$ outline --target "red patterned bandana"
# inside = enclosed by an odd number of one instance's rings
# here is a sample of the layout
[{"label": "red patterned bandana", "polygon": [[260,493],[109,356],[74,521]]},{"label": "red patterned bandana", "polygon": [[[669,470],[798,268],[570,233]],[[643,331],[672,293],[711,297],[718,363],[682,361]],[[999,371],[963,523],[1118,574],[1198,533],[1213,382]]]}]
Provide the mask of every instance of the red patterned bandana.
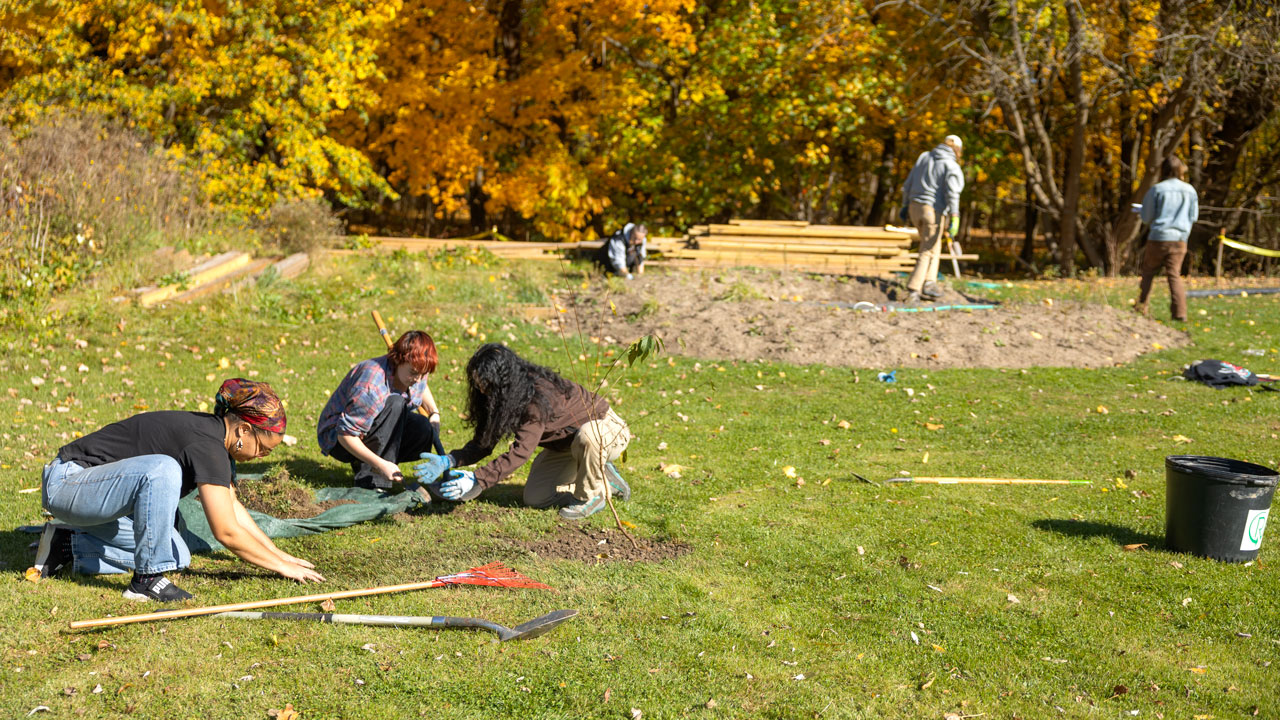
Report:
[{"label": "red patterned bandana", "polygon": [[229,412],[233,412],[245,421],[258,428],[277,433],[284,433],[286,425],[286,415],[279,398],[267,383],[257,382],[239,378],[225,380],[217,393],[215,414],[221,416]]}]

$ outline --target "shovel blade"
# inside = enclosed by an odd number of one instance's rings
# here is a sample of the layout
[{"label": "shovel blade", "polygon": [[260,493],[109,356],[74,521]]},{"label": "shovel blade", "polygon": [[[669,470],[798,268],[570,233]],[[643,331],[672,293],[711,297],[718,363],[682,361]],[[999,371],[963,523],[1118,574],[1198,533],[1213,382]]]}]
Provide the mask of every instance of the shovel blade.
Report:
[{"label": "shovel blade", "polygon": [[575,609],[566,609],[552,612],[521,624],[500,635],[500,641],[505,642],[511,640],[533,638],[545,634],[559,625],[577,616],[579,612]]}]

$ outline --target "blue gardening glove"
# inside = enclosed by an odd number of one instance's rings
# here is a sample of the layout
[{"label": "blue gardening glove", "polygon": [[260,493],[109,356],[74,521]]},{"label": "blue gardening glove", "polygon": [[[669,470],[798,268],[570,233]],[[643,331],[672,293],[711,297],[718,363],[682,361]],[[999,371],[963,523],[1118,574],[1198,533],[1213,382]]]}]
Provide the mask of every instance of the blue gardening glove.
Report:
[{"label": "blue gardening glove", "polygon": [[458,501],[475,487],[476,481],[473,472],[465,470],[451,470],[448,474],[448,479],[439,485],[440,495],[449,500]]},{"label": "blue gardening glove", "polygon": [[420,453],[422,461],[414,466],[415,477],[422,482],[430,483],[441,477],[445,472],[453,467],[453,461],[450,455],[439,455],[431,453]]},{"label": "blue gardening glove", "polygon": [[957,237],[960,225],[960,219],[958,215],[951,215],[948,228],[948,234],[953,238]]},{"label": "blue gardening glove", "polygon": [[625,274],[625,279],[630,280],[634,279],[633,278],[633,274],[629,272]]}]

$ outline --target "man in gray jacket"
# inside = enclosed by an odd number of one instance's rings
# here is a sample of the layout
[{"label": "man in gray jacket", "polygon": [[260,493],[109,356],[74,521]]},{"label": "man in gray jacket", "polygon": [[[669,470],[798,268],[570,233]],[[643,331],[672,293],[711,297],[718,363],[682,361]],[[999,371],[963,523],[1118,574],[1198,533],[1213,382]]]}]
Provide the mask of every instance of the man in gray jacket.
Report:
[{"label": "man in gray jacket", "polygon": [[1155,275],[1162,270],[1167,274],[1170,293],[1170,306],[1172,319],[1184,322],[1187,318],[1186,290],[1180,273],[1187,251],[1187,241],[1192,225],[1198,220],[1198,196],[1196,190],[1185,181],[1187,167],[1177,156],[1171,156],[1163,162],[1160,182],[1151,187],[1145,196],[1139,212],[1143,222],[1150,226],[1141,263],[1140,293],[1135,308],[1144,315],[1148,313],[1148,301]]},{"label": "man in gray jacket", "polygon": [[633,274],[643,274],[644,263],[647,258],[646,248],[647,228],[642,224],[627,223],[624,227],[605,240],[595,259],[604,269],[607,274],[614,274],[629,280],[633,278]]},{"label": "man in gray jacket", "polygon": [[939,299],[942,294],[936,283],[941,255],[941,242],[944,229],[953,239],[959,230],[959,199],[964,186],[964,177],[959,164],[963,143],[957,135],[947,135],[942,144],[919,156],[903,187],[903,207],[899,216],[910,220],[919,233],[920,247],[916,265],[907,283],[908,302]]}]

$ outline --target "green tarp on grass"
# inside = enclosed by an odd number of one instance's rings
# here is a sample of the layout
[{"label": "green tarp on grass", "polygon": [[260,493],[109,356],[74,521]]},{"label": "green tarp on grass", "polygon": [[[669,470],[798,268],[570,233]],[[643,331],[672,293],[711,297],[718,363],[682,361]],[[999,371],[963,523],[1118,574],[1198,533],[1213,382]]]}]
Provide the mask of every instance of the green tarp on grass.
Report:
[{"label": "green tarp on grass", "polygon": [[[421,501],[417,494],[411,491],[389,494],[362,488],[330,488],[317,489],[315,496],[316,503],[331,501],[351,501],[347,504],[335,506],[311,518],[299,519],[277,518],[249,509],[250,515],[267,536],[274,538],[305,536],[342,528],[402,511]],[[214,537],[195,490],[180,501],[178,509],[178,526],[192,553],[213,552],[224,548]]]}]

